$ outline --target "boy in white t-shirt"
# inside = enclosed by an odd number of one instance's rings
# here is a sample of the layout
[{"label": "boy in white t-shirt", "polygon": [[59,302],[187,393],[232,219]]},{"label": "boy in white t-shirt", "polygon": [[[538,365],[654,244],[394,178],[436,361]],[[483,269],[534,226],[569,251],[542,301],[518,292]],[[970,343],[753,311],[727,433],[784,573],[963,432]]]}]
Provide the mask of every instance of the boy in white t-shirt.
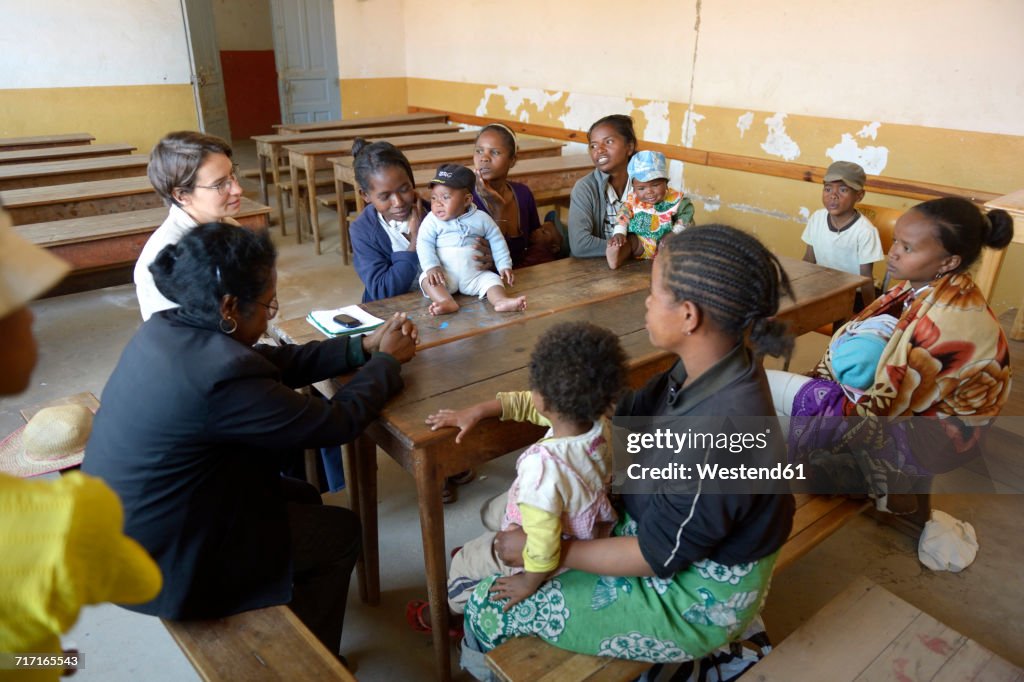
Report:
[{"label": "boy in white t-shirt", "polygon": [[829,166],[824,178],[822,201],[824,208],[812,214],[802,235],[802,239],[807,245],[803,260],[839,270],[868,277],[869,281],[859,289],[853,312],[858,312],[875,299],[872,265],[885,257],[877,229],[868,219],[857,211],[855,206],[864,197],[865,170],[855,162],[837,161]]}]

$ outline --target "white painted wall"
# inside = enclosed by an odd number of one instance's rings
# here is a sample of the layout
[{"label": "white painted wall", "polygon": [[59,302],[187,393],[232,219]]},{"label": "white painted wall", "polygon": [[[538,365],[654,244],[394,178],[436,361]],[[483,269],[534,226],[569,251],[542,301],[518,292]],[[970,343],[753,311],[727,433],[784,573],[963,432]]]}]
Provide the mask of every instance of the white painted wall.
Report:
[{"label": "white painted wall", "polygon": [[188,52],[179,0],[76,0],[72,2],[11,0],[0,0],[0,89],[138,85],[151,84],[180,84],[189,82]]},{"label": "white painted wall", "polygon": [[222,51],[240,51],[273,50],[273,33],[270,0],[213,0],[213,6],[218,44],[218,49]]},{"label": "white painted wall", "polygon": [[[702,3],[693,100],[700,106],[715,106],[1018,135],[1024,135],[1024,3],[1019,0],[863,0],[851,5],[828,5],[812,0],[760,3],[745,0],[717,0]],[[632,3],[608,0],[579,3],[528,0],[506,3],[483,0],[452,0],[436,3],[404,1],[406,74],[413,77],[570,91],[579,94],[688,102],[697,0],[637,0]],[[359,7],[395,7],[396,0],[350,0]]]},{"label": "white painted wall", "polygon": [[[407,75],[407,38],[404,14],[421,3],[399,0],[334,0],[336,32],[340,78],[371,78],[402,77]],[[422,3],[429,7],[430,3]]]}]

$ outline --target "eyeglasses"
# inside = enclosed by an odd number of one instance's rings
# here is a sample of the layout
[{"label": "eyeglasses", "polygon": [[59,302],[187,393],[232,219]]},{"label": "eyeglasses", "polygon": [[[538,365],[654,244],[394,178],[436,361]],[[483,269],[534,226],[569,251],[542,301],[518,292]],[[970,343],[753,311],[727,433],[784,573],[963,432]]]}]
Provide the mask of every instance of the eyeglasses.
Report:
[{"label": "eyeglasses", "polygon": [[220,196],[224,196],[228,194],[234,184],[239,184],[238,175],[239,166],[233,163],[231,172],[225,179],[213,185],[206,186],[200,185],[194,185],[194,187],[215,190]]},{"label": "eyeglasses", "polygon": [[279,310],[279,305],[276,295],[269,304],[266,304],[256,300],[251,301],[266,308],[266,315],[268,320],[274,319],[277,315]]}]

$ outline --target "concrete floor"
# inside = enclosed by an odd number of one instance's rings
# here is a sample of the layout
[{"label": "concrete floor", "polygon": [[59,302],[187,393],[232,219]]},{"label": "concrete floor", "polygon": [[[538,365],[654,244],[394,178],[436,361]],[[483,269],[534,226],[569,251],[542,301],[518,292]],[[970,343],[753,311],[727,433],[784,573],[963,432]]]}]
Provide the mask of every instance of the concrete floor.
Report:
[{"label": "concrete floor", "polygon": [[[1024,536],[1017,525],[1024,516],[1024,495],[962,496],[939,496],[933,505],[975,525],[981,548],[975,563],[960,574],[930,572],[917,561],[915,541],[864,516],[854,520],[774,579],[764,616],[774,640],[785,637],[858,576],[866,576],[928,613],[1018,665],[1024,665]],[[368,607],[360,602],[353,582],[342,647],[361,680],[415,680],[432,678],[432,649],[429,637],[409,631],[404,620],[404,603],[425,595],[415,488],[412,479],[386,456],[379,456],[380,541],[382,598],[380,606]],[[131,284],[43,300],[33,305],[42,356],[28,392],[0,401],[0,435],[21,426],[19,408],[85,390],[99,395],[123,347],[141,322]],[[64,642],[76,644],[85,657],[85,667],[75,677],[82,682],[135,680],[172,681],[199,679],[156,618],[138,615],[110,604],[86,608]],[[311,309],[357,303],[363,289],[351,266],[343,267],[336,249],[339,242],[336,216],[325,210],[321,217],[325,234],[324,255],[314,256],[311,243],[295,244],[293,225],[284,239],[273,229],[280,249],[278,285],[282,319],[304,315]],[[461,489],[459,501],[445,509],[449,549],[462,543],[480,532],[478,512],[481,502],[506,488],[513,474],[514,458],[506,457],[482,467],[477,481]],[[823,337],[803,336],[792,369],[808,369],[821,353]],[[252,144],[237,143],[242,167],[254,167]],[[330,503],[345,504],[345,494],[327,496]]]}]

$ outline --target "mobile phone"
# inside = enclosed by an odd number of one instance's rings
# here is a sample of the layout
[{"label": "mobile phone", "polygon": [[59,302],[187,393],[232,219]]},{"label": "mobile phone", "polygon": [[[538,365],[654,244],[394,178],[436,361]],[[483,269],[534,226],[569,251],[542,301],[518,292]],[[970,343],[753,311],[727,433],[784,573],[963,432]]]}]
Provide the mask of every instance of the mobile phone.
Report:
[{"label": "mobile phone", "polygon": [[333,317],[333,321],[345,328],[350,329],[360,326],[362,324],[360,320],[348,314],[340,314]]}]

